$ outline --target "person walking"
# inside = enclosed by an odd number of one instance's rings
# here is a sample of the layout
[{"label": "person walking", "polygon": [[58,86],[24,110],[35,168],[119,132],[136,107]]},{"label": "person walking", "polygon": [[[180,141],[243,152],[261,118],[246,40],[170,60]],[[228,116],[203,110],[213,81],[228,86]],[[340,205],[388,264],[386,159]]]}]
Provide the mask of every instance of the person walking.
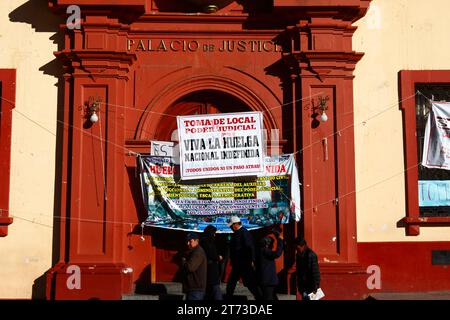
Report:
[{"label": "person walking", "polygon": [[261,300],[261,293],[259,287],[257,286],[257,282],[255,274],[255,250],[253,238],[248,230],[244,227],[242,225],[240,218],[236,216],[232,216],[228,225],[233,231],[230,242],[230,262],[232,269],[228,278],[226,289],[226,295],[228,299],[231,299],[238,281],[242,278],[243,283],[250,291],[256,300]]},{"label": "person walking", "polygon": [[217,228],[212,225],[209,225],[204,229],[202,238],[200,240],[200,245],[204,250],[206,255],[207,261],[207,278],[206,287],[205,300],[222,300],[223,298],[220,287],[220,281],[221,277],[220,268],[220,263],[223,259],[221,255],[219,255],[216,245],[215,238]]},{"label": "person walking", "polygon": [[276,270],[275,260],[281,256],[283,248],[283,239],[279,232],[273,232],[276,238],[276,247],[273,251],[274,239],[270,236],[266,236],[260,241],[256,259],[256,269],[257,277],[262,293],[262,300],[278,300],[275,290],[279,282]]},{"label": "person walking", "polygon": [[187,256],[182,258],[183,284],[183,290],[186,294],[186,300],[204,300],[207,278],[207,260],[205,252],[199,244],[199,236],[194,232],[189,232],[186,237],[186,241],[189,249],[187,253]]},{"label": "person walking", "polygon": [[320,273],[317,255],[307,245],[307,241],[301,238],[296,238],[296,266],[297,284],[297,288],[302,297],[303,300],[310,300],[308,295],[311,293],[316,293],[320,285]]}]

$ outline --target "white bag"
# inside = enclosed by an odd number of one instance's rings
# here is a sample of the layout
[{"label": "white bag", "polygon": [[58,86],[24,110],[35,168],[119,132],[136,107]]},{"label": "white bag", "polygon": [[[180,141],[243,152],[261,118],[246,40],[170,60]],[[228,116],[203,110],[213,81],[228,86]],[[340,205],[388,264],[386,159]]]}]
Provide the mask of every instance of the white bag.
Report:
[{"label": "white bag", "polygon": [[318,288],[315,294],[313,293],[308,294],[308,295],[311,301],[312,300],[318,300],[322,299],[325,295],[321,288]]}]

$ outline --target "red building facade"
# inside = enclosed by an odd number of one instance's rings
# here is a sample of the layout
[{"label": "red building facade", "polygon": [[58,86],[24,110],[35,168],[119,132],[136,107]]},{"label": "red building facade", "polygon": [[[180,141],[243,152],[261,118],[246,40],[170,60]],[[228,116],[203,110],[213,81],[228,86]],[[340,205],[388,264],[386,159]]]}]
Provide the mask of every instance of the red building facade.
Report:
[{"label": "red building facade", "polygon": [[[56,53],[64,65],[64,123],[61,153],[61,192],[59,236],[55,243],[59,251],[59,261],[47,274],[47,299],[119,299],[122,294],[130,293],[137,282],[173,281],[177,266],[171,261],[182,242],[179,233],[145,229],[143,242],[139,225],[145,217],[137,178],[135,153],[148,152],[151,140],[170,140],[175,129],[177,115],[246,111],[264,112],[265,129],[279,129],[282,153],[296,152],[302,187],[302,222],[284,227],[284,235],[289,241],[301,233],[319,256],[323,286],[328,298],[361,299],[368,293],[366,268],[377,249],[370,244],[358,245],[356,235],[355,174],[353,116],[353,70],[363,54],[352,50],[353,23],[365,14],[371,0],[341,0],[332,2],[324,0],[229,1],[167,0],[50,0],[50,6],[55,13],[65,17],[68,5],[78,5],[81,9],[81,28],[71,30],[64,24],[64,49]],[[291,248],[278,263],[279,270],[284,270],[286,291],[290,290],[294,254]],[[83,281],[81,290],[67,289],[67,268],[72,265],[80,266]],[[319,123],[320,100],[326,98],[328,121]],[[89,122],[94,100],[100,100],[97,123]],[[134,272],[125,272],[130,266]]]}]

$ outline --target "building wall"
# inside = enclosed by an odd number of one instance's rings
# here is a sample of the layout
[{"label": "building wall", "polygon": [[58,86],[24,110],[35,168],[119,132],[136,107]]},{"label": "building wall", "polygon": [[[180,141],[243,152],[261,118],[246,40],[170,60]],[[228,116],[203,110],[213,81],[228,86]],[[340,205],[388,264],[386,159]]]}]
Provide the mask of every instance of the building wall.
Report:
[{"label": "building wall", "polygon": [[[359,263],[366,267],[371,266],[375,266],[379,267],[380,284],[379,288],[371,287],[367,293],[382,292],[405,292],[409,291],[416,292],[439,291],[450,291],[449,266],[440,262],[436,259],[432,261],[432,251],[439,251],[450,250],[450,242],[429,241],[417,242],[372,242],[358,243],[358,253]],[[375,271],[368,272],[372,275]]]},{"label": "building wall", "polygon": [[405,189],[402,114],[398,102],[399,98],[398,71],[403,70],[450,69],[450,62],[448,55],[450,44],[445,41],[450,25],[447,14],[450,3],[446,0],[433,0],[425,2],[420,0],[373,0],[366,16],[356,23],[358,29],[353,38],[354,50],[365,53],[364,57],[357,65],[355,73],[354,91],[355,103],[355,140],[357,211],[357,234],[359,242],[431,241],[450,241],[450,227],[421,227],[419,236],[405,236],[405,229],[396,225],[405,215]]},{"label": "building wall", "polygon": [[[51,31],[54,20],[49,14],[43,13],[41,9],[46,6],[46,1],[40,1],[43,5],[27,0],[9,0],[0,2],[0,68],[17,68],[16,97],[16,106],[13,113],[11,157],[10,214],[15,220],[9,227],[9,235],[0,239],[0,298],[32,298],[33,282],[52,266],[52,247],[54,192],[57,97],[56,77],[45,73],[53,73],[52,65],[46,65],[54,59],[53,52],[58,48],[50,38],[55,34]],[[43,288],[38,285],[35,293]]]},{"label": "building wall", "polygon": [[[403,155],[402,116],[398,102],[398,72],[403,69],[450,69],[447,53],[450,45],[444,41],[449,24],[444,8],[449,7],[448,0],[433,0],[426,2],[419,0],[373,0],[367,16],[355,24],[359,27],[353,39],[355,50],[366,53],[364,57],[357,65],[354,84],[355,108],[356,177],[358,242],[443,241],[450,241],[449,227],[422,227],[420,237],[406,237],[404,228],[397,228],[397,222],[405,216],[405,192]],[[52,266],[53,210],[55,195],[54,189],[57,106],[57,78],[51,74],[59,67],[48,64],[54,60],[53,52],[58,49],[52,38],[56,30],[53,16],[46,10],[46,1],[40,1],[11,0],[0,2],[0,68],[17,68],[17,105],[13,112],[11,166],[10,212],[14,219],[7,237],[0,239],[0,255],[2,259],[0,266],[0,298],[31,298],[34,281]],[[360,256],[369,263],[368,252],[363,245]],[[430,7],[441,9],[428,14]]]}]

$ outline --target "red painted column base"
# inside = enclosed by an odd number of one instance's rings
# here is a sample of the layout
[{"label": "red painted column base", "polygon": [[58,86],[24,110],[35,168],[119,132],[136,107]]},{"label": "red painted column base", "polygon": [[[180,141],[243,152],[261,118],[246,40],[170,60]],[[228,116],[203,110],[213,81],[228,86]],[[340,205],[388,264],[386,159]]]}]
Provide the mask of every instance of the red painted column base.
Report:
[{"label": "red painted column base", "polygon": [[[74,263],[70,264],[62,263],[57,263],[54,267],[47,271],[47,289],[46,296],[47,300],[120,300],[123,294],[131,293],[133,288],[132,272],[125,273],[124,270],[129,267],[121,263]],[[69,289],[68,287],[68,278],[74,275],[74,271],[67,273],[67,268],[72,265],[79,266],[81,271],[80,284],[80,289]],[[74,281],[69,281],[70,284]]]},{"label": "red painted column base", "polygon": [[[330,264],[319,264],[321,276],[321,283],[320,285],[325,294],[324,300],[362,300],[367,298],[369,294],[369,291],[366,284],[368,276],[365,269],[361,265],[348,263]],[[293,270],[292,275],[291,284],[295,286],[295,270]],[[296,291],[297,300],[301,300],[301,295]],[[290,291],[291,295],[294,292]]]},{"label": "red painted column base", "polygon": [[13,223],[13,218],[9,217],[0,217],[0,237],[4,237],[8,235],[8,226]]},{"label": "red painted column base", "polygon": [[320,265],[321,277],[321,287],[325,294],[325,300],[358,300],[367,299],[369,291],[366,284],[368,276],[365,269],[360,264],[343,264],[326,264]]}]

